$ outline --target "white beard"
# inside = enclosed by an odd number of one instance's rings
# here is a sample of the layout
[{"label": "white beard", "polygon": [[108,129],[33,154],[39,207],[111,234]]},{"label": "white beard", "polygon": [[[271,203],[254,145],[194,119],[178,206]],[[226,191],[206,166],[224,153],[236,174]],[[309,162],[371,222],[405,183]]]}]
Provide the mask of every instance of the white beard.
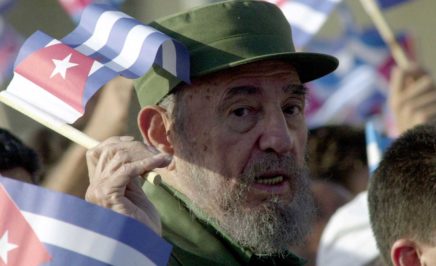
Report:
[{"label": "white beard", "polygon": [[[231,190],[227,179],[221,175],[202,167],[196,166],[201,164],[194,164],[184,161],[184,170],[183,177],[191,191],[190,203],[189,207],[197,217],[211,223],[217,225],[224,235],[228,236],[236,243],[250,250],[257,255],[270,254],[280,254],[286,252],[290,246],[301,244],[310,229],[314,214],[314,208],[308,180],[306,167],[298,167],[292,157],[279,157],[273,154],[265,154],[263,159],[246,168],[240,179],[240,185]],[[291,176],[291,187],[294,195],[290,203],[276,196],[271,197],[255,207],[251,208],[244,206],[250,185],[254,182],[254,178],[266,170],[273,170],[276,169],[287,169],[287,173]]]}]

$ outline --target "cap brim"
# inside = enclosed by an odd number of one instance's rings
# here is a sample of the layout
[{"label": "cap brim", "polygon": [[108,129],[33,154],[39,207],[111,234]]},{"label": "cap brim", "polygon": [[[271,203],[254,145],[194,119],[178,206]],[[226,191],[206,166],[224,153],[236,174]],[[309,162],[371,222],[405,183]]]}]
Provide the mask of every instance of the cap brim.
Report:
[{"label": "cap brim", "polygon": [[332,56],[318,53],[298,52],[285,52],[283,53],[269,54],[235,61],[208,69],[205,71],[196,73],[193,77],[201,76],[222,70],[230,67],[234,67],[263,60],[276,59],[287,61],[295,67],[299,75],[299,77],[302,83],[308,82],[324,76],[334,71],[338,67],[339,63],[338,59]]}]

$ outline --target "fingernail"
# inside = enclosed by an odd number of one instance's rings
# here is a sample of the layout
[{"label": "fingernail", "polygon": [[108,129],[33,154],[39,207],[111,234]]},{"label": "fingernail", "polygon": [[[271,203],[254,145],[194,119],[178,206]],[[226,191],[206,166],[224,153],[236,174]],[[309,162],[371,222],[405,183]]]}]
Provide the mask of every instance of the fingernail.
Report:
[{"label": "fingernail", "polygon": [[161,153],[158,155],[156,156],[160,158],[163,160],[168,163],[171,162],[172,158],[173,160],[173,156],[169,154]]},{"label": "fingernail", "polygon": [[166,154],[165,154],[163,158],[165,160],[169,162],[172,161],[173,157],[172,155]]}]

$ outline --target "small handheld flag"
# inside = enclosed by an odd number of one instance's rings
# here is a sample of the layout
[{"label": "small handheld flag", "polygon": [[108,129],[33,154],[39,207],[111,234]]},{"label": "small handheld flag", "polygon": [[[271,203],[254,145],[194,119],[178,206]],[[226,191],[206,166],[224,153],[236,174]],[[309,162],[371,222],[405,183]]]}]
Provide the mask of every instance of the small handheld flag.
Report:
[{"label": "small handheld flag", "polygon": [[98,266],[109,265],[127,266],[132,265],[166,265],[171,252],[171,245],[165,241],[140,222],[112,211],[89,203],[81,199],[68,195],[10,179],[0,176],[0,265],[29,266],[45,265],[49,266],[78,265]]},{"label": "small handheld flag", "polygon": [[[396,41],[395,36],[392,30],[381,12],[380,8],[375,0],[360,0],[361,3],[365,10],[372,20],[374,24],[389,47],[392,53],[393,57],[398,65],[404,69],[407,69],[410,63],[404,51],[398,42]],[[398,0],[394,2],[400,2]],[[393,1],[388,1],[392,3]]]},{"label": "small handheld flag", "polygon": [[143,75],[155,64],[160,66],[181,80],[189,83],[189,54],[186,48],[179,42],[119,11],[110,6],[100,5],[89,5],[83,13],[80,23],[76,29],[60,41],[56,40],[41,32],[36,32],[25,41],[16,59],[14,76],[6,90],[0,93],[0,100],[10,106],[22,112],[41,123],[76,142],[88,148],[98,143],[63,123],[72,123],[84,114],[86,104],[99,88],[117,75],[122,75],[129,78],[137,78]]},{"label": "small handheld flag", "polygon": [[99,88],[117,75],[122,75],[129,78],[137,78],[145,74],[153,64],[159,65],[170,73],[184,81],[189,83],[189,54],[182,44],[123,13],[108,6],[98,5],[90,5],[83,13],[81,21],[75,30],[60,41],[56,40],[41,32],[36,32],[25,41],[16,59],[14,76],[6,91],[1,92],[4,97],[11,99],[20,98],[22,102],[42,111],[66,123],[72,123],[84,114],[86,104]]}]

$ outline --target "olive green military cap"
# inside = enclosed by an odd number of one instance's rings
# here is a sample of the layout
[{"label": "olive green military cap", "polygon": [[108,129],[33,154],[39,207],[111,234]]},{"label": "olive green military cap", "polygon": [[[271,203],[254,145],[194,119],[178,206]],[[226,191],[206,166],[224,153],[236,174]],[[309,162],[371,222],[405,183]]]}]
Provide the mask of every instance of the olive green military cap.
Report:
[{"label": "olive green military cap", "polygon": [[[221,70],[261,60],[272,59],[279,59],[289,61],[296,69],[302,82],[307,82],[323,76],[335,70],[338,64],[338,60],[332,56],[315,53],[296,52],[293,44],[290,25],[279,8],[275,5],[264,1],[234,0],[211,4],[180,13],[154,21],[149,25],[183,43],[187,48],[190,54],[190,73],[191,79]],[[158,66],[154,66],[151,70],[142,77],[135,81],[135,86],[141,106],[156,104],[160,101],[175,87],[182,82]]]}]

